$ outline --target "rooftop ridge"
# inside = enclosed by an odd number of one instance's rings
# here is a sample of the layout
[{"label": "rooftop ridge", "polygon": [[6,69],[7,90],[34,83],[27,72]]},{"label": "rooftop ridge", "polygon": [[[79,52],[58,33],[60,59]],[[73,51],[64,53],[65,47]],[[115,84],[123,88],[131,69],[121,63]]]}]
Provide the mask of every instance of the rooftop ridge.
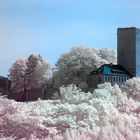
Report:
[{"label": "rooftop ridge", "polygon": [[125,28],[121,27],[117,28],[119,30],[125,30],[136,29],[140,29],[137,27],[134,26],[130,27],[123,27]]}]

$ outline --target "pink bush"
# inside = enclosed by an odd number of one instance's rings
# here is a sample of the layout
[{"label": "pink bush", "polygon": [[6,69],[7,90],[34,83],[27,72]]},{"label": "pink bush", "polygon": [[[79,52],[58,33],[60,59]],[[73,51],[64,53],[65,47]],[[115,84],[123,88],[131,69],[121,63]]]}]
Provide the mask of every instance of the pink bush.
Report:
[{"label": "pink bush", "polygon": [[112,86],[108,83],[104,83],[106,84],[99,85],[98,89],[91,93],[85,93],[73,85],[61,88],[60,92],[62,99],[58,100],[48,100],[44,101],[40,100],[35,102],[22,103],[11,100],[5,99],[0,98],[0,139],[7,140],[14,139],[45,140],[94,140],[140,140],[140,104],[136,100],[127,97],[127,94],[123,93],[117,85]]},{"label": "pink bush", "polygon": [[128,98],[132,98],[137,101],[140,101],[140,85],[139,87],[140,83],[140,78],[138,78],[134,77],[134,78],[127,80],[123,86],[121,87],[122,91],[126,93]]}]

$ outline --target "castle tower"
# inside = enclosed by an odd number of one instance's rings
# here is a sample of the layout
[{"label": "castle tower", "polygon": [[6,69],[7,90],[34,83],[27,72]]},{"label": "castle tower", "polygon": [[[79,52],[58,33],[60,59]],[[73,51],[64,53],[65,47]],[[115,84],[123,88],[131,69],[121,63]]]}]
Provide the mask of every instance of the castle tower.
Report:
[{"label": "castle tower", "polygon": [[133,27],[129,27],[131,28],[118,28],[117,33],[117,61],[118,65],[120,65],[124,67],[131,75],[140,77],[140,29]]}]

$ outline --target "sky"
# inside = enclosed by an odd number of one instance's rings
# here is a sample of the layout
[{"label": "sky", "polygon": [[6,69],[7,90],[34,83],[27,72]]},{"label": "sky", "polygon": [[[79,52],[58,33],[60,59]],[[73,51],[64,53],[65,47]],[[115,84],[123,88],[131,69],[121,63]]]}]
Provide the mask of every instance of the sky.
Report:
[{"label": "sky", "polygon": [[140,28],[140,0],[0,0],[0,66],[0,75],[4,76],[8,76],[8,70],[16,60],[21,58],[25,58],[32,54],[38,55],[38,54],[42,55],[43,59],[49,61],[54,68],[59,56],[69,51],[71,47],[77,46],[81,46],[97,48],[111,48],[116,50],[117,45],[116,41],[117,37],[117,27],[129,27],[134,26]]}]

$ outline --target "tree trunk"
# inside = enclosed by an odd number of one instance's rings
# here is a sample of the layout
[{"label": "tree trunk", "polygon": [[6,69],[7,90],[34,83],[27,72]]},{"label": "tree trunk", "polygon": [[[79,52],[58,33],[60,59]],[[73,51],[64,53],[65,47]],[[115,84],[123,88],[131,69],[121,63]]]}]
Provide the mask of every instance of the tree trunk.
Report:
[{"label": "tree trunk", "polygon": [[25,101],[27,101],[27,90],[28,89],[24,88],[23,97],[22,95],[22,99],[23,103]]}]

